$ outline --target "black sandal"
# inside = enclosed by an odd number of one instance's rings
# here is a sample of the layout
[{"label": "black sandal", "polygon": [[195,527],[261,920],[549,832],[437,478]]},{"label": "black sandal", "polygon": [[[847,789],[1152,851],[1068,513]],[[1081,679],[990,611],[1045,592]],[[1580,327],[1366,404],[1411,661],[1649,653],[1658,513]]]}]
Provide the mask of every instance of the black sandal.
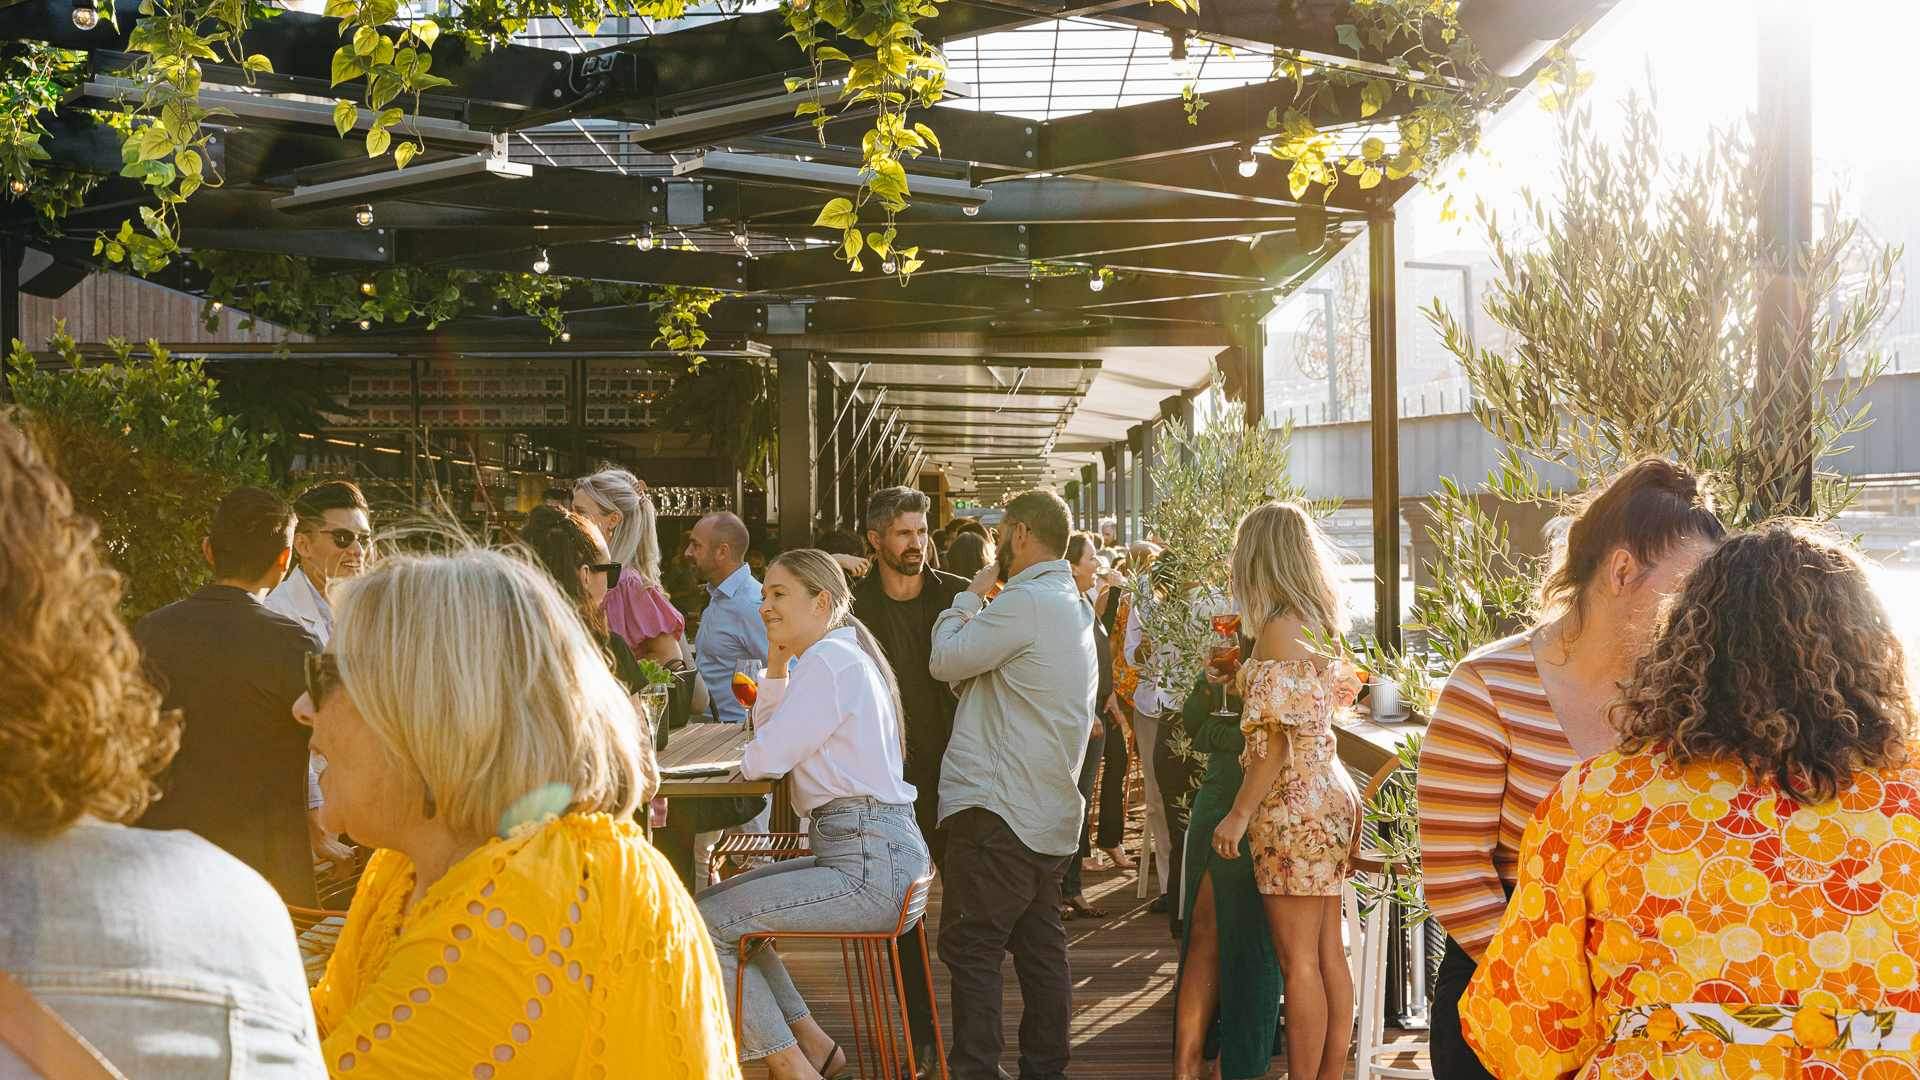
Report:
[{"label": "black sandal", "polygon": [[1071,911],[1071,919],[1100,919],[1108,917],[1108,911],[1089,904],[1082,896],[1067,897],[1063,902],[1066,908]]},{"label": "black sandal", "polygon": [[[818,1074],[825,1080],[829,1080],[845,1073],[848,1067],[848,1061],[842,1048],[835,1041],[830,1048],[829,1052],[820,1064],[813,1066]],[[834,1062],[836,1057],[840,1059],[840,1066],[838,1070],[828,1071]]]}]

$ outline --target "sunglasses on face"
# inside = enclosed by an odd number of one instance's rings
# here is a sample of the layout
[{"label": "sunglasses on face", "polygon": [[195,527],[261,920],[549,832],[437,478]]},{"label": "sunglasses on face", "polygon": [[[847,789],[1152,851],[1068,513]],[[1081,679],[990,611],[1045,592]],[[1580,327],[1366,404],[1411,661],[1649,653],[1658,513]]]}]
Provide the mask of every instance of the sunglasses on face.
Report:
[{"label": "sunglasses on face", "polygon": [[317,529],[311,531],[329,537],[336,548],[340,550],[346,550],[357,542],[363,550],[370,549],[373,536],[370,532],[358,532],[348,529]]},{"label": "sunglasses on face", "polygon": [[590,564],[587,568],[592,572],[604,574],[609,591],[617,589],[623,565],[617,561],[597,564]]},{"label": "sunglasses on face", "polygon": [[308,653],[305,657],[305,685],[309,701],[316,707],[320,706],[340,683],[340,677],[336,655],[329,653]]}]

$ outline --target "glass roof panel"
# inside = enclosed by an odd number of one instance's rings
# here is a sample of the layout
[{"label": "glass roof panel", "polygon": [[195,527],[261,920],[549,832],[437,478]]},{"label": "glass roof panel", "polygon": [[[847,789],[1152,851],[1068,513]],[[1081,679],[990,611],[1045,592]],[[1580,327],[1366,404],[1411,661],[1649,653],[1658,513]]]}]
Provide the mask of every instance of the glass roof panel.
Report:
[{"label": "glass roof panel", "polygon": [[[946,47],[950,77],[971,87],[972,97],[942,102],[944,107],[996,112],[1040,121],[1138,103],[1177,98],[1188,81],[1175,67],[1172,40],[1164,34],[1089,18],[1072,18],[951,42]],[[1201,93],[1266,81],[1272,76],[1270,54],[1236,50],[1193,37],[1187,44],[1187,63],[1193,70]]]}]

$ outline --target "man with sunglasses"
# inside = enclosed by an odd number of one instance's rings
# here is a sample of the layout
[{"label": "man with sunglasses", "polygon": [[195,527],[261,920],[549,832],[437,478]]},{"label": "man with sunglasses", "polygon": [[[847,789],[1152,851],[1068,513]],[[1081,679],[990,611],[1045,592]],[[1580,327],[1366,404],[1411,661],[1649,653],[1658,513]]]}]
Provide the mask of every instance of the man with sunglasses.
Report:
[{"label": "man with sunglasses", "polygon": [[[296,529],[292,543],[299,565],[267,595],[265,606],[298,622],[324,646],[330,641],[333,621],[328,591],[334,581],[359,575],[371,560],[370,509],[358,485],[346,480],[330,480],[309,487],[295,499]],[[322,801],[316,768],[310,763],[307,776],[307,800],[310,837],[315,857],[329,863],[336,875],[343,874],[352,866],[353,852],[321,824]]]}]

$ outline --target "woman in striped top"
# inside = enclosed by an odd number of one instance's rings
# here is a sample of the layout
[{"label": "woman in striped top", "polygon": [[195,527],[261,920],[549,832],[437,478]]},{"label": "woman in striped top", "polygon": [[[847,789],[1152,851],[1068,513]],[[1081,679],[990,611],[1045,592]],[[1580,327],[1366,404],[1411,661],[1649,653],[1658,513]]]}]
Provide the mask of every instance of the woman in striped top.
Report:
[{"label": "woman in striped top", "polygon": [[1422,748],[1418,791],[1424,891],[1433,914],[1450,937],[1434,990],[1431,1052],[1435,1080],[1479,1080],[1489,1075],[1464,1041],[1459,1021],[1458,1001],[1496,931],[1516,880],[1521,837],[1537,806],[1577,762],[1612,749],[1615,737],[1606,717],[1620,685],[1651,639],[1661,604],[1724,536],[1724,529],[1692,472],[1665,460],[1648,458],[1591,492],[1573,522],[1539,593],[1541,620],[1531,629],[1482,648],[1457,665],[1442,692]]}]

